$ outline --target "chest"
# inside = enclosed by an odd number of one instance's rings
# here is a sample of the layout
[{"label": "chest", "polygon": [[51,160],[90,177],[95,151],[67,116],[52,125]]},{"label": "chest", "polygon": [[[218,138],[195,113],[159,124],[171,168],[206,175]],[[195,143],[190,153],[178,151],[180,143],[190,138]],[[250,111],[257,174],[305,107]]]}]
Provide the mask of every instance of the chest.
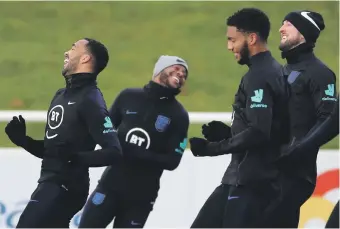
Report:
[{"label": "chest", "polygon": [[173,107],[171,102],[161,101],[155,102],[155,101],[143,98],[136,98],[134,103],[128,103],[120,109],[120,113],[122,120],[118,128],[118,135],[121,141],[124,141],[131,144],[135,144],[139,146],[144,146],[146,149],[159,148],[163,145],[165,145],[174,127],[175,122],[174,121],[175,117],[172,111]]},{"label": "chest", "polygon": [[81,93],[68,93],[62,92],[55,97],[52,102],[48,110],[47,116],[46,133],[46,137],[48,140],[53,139],[63,139],[67,138],[77,132],[81,129],[81,121],[79,118],[78,107],[81,102]]},{"label": "chest", "polygon": [[242,79],[240,83],[236,93],[235,96],[234,102],[234,106],[241,108],[245,108],[246,107],[247,99],[252,96],[254,95],[250,94],[252,95],[249,95],[249,91],[251,90],[247,89],[250,87],[250,84],[248,80],[247,81],[248,76],[246,74]]}]

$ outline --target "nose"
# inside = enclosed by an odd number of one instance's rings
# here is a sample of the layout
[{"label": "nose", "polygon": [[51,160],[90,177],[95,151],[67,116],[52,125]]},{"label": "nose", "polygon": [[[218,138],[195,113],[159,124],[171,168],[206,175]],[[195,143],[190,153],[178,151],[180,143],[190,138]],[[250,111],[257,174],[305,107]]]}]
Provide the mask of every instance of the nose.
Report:
[{"label": "nose", "polygon": [[64,52],[64,56],[65,58],[68,57],[68,52]]},{"label": "nose", "polygon": [[229,51],[232,51],[233,50],[233,46],[231,41],[228,41],[227,43],[227,47]]},{"label": "nose", "polygon": [[177,71],[176,75],[178,76],[176,77],[183,78],[184,78],[185,73],[182,71]]},{"label": "nose", "polygon": [[287,21],[284,21],[282,25],[279,30],[280,33],[286,32],[285,31],[287,25]]},{"label": "nose", "polygon": [[279,30],[280,33],[283,33],[284,31],[284,25],[282,25]]}]

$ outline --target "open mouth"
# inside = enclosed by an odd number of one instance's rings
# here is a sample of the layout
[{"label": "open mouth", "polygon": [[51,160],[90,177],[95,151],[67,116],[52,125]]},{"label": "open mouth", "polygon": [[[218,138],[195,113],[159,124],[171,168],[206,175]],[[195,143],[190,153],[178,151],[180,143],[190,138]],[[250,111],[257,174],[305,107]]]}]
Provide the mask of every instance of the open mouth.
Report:
[{"label": "open mouth", "polygon": [[177,76],[173,76],[173,80],[174,79],[177,86],[180,86],[181,85],[181,81],[180,80]]},{"label": "open mouth", "polygon": [[68,64],[69,60],[70,59],[66,58],[64,60],[64,67]]}]

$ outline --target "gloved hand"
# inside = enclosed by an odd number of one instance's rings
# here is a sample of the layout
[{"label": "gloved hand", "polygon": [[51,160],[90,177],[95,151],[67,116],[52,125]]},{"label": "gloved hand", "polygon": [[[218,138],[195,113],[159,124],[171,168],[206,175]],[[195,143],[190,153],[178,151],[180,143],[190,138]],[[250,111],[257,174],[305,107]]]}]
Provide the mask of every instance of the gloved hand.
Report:
[{"label": "gloved hand", "polygon": [[189,139],[191,152],[192,152],[194,156],[207,156],[208,154],[207,150],[207,146],[209,142],[206,139],[194,137]]},{"label": "gloved hand", "polygon": [[213,142],[217,142],[222,140],[227,139],[231,137],[231,129],[229,126],[224,123],[220,121],[214,121],[216,120],[212,121],[207,124],[202,125],[202,133],[203,135],[208,141]]},{"label": "gloved hand", "polygon": [[25,120],[20,114],[18,119],[18,117],[14,116],[12,119],[7,125],[5,128],[5,131],[11,141],[16,145],[22,147],[24,147],[26,143],[26,127]]}]

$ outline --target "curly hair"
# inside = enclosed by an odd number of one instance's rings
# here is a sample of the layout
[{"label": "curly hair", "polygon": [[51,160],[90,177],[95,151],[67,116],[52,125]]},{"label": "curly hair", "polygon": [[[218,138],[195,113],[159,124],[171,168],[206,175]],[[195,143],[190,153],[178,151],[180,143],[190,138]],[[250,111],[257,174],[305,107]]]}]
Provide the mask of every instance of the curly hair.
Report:
[{"label": "curly hair", "polygon": [[240,32],[247,33],[256,33],[262,41],[267,42],[268,37],[270,32],[270,22],[268,16],[262,11],[256,8],[244,8],[236,12],[226,20],[226,24],[229,26],[233,26],[237,28]]}]

